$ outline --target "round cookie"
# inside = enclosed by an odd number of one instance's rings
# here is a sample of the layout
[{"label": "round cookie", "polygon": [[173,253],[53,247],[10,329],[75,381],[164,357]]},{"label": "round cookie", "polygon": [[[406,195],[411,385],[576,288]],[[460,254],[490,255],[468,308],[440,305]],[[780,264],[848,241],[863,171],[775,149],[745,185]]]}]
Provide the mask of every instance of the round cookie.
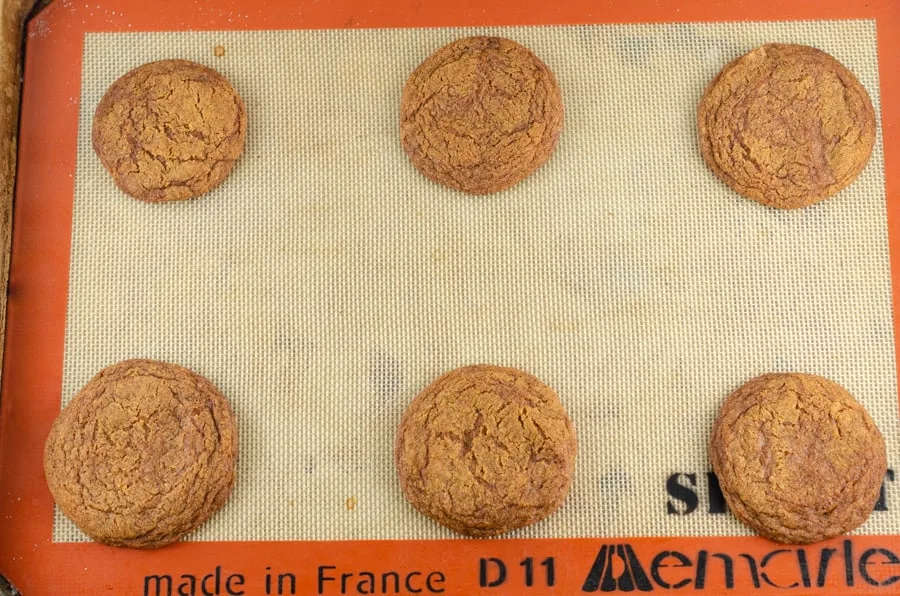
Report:
[{"label": "round cookie", "polygon": [[163,60],[142,65],[130,71],[114,82],[100,101],[93,120],[92,139],[94,150],[121,190],[139,200],[157,202],[188,199],[204,194],[219,185],[230,172],[243,149],[247,124],[244,103],[229,82],[214,70],[186,60]]},{"label": "round cookie", "polygon": [[876,118],[869,95],[854,75],[831,56],[817,49],[802,45],[766,44],[727,64],[708,86],[699,104],[697,116],[701,154],[714,173],[736,192],[761,204],[784,209],[795,209],[813,204],[837,193],[855,180],[869,160],[876,136]]},{"label": "round cookie", "polygon": [[442,47],[424,61],[410,76],[402,92],[400,115],[400,133],[402,145],[415,167],[431,180],[468,193],[480,195],[497,192],[518,183],[547,161],[555,147],[564,119],[562,96],[555,77],[545,64],[526,48],[515,42],[504,38],[479,36],[461,39]]},{"label": "round cookie", "polygon": [[80,390],[54,421],[45,445],[44,466],[49,489],[63,513],[93,540],[111,545],[138,548],[157,548],[176,541],[203,523],[228,500],[234,483],[237,448],[237,428],[230,404],[208,380],[182,367],[152,360],[127,360],[103,369]]},{"label": "round cookie", "polygon": [[709,446],[709,458],[729,508],[740,521],[763,536],[779,542],[797,544],[821,541],[847,532],[862,524],[874,508],[887,467],[885,445],[881,434],[864,408],[841,386],[825,378],[809,374],[780,373],[763,375],[747,382],[726,399],[714,424]]},{"label": "round cookie", "polygon": [[483,365],[474,365],[450,371],[426,387],[409,405],[400,424],[395,446],[395,461],[401,485],[407,499],[420,512],[456,532],[471,536],[492,536],[529,525],[547,517],[561,505],[572,482],[577,445],[572,423],[554,391],[530,374],[516,369]]}]

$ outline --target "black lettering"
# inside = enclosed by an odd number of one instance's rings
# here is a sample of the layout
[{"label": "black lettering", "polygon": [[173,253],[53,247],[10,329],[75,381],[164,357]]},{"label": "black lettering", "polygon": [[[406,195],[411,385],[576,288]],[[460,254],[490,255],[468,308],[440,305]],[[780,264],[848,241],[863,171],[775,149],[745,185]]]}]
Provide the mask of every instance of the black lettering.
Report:
[{"label": "black lettering", "polygon": [[[442,593],[446,590],[440,585],[445,581],[445,577],[441,571],[435,571],[428,574],[426,578],[426,585],[428,590],[432,593]],[[432,584],[432,580],[433,576],[435,585]]]},{"label": "black lettering", "polygon": [[[606,591],[603,587],[614,588],[624,591],[633,591],[635,588],[634,581],[624,557],[621,545],[616,545],[614,555],[612,551],[610,557],[610,562],[604,582],[601,586],[601,590]],[[624,565],[624,569],[617,579],[612,577],[613,568],[613,557],[617,556]]]},{"label": "black lettering", "polygon": [[751,577],[751,580],[754,586],[754,588],[758,589],[761,587],[760,584],[756,561],[751,555],[742,553],[743,554],[738,555],[743,558],[747,561]]},{"label": "black lettering", "polygon": [[527,557],[527,558],[520,562],[520,566],[524,567],[525,572],[524,577],[525,587],[532,587],[533,583],[533,560],[531,557]]},{"label": "black lettering", "polygon": [[387,583],[388,577],[392,577],[394,581],[392,592],[395,593],[400,593],[400,583],[399,574],[396,572],[384,572],[381,577],[381,591],[385,594],[389,593],[389,588],[388,590]]},{"label": "black lettering", "polygon": [[341,573],[341,593],[346,595],[347,591],[347,581],[354,575],[351,573]]},{"label": "black lettering", "polygon": [[319,566],[318,569],[317,580],[318,592],[321,596],[324,592],[325,581],[334,581],[337,579],[334,577],[324,575],[326,570],[334,570],[337,568],[334,566]]},{"label": "black lettering", "polygon": [[[215,596],[220,593],[221,587],[221,566],[216,566],[214,572],[209,574],[205,575],[201,581],[201,588],[203,596]],[[207,584],[209,580],[213,580],[213,587],[208,589]]]},{"label": "black lettering", "polygon": [[265,586],[265,595],[271,595],[271,567],[267,565],[266,569]]},{"label": "black lettering", "polygon": [[676,473],[669,476],[666,483],[666,489],[669,496],[666,506],[667,514],[684,515],[690,514],[697,509],[699,499],[696,490],[696,474],[692,473]]},{"label": "black lettering", "polygon": [[886,498],[886,484],[888,481],[893,482],[895,479],[894,471],[888,468],[885,475],[885,479],[880,489],[879,497],[874,507],[874,510],[879,511],[886,511],[888,510]]},{"label": "black lettering", "polygon": [[596,558],[583,584],[582,589],[583,592],[596,592],[599,588],[603,577],[605,577],[608,564],[607,557],[609,549],[608,545],[603,545],[600,549]]},{"label": "black lettering", "polygon": [[624,585],[623,578],[627,578],[631,581],[632,585],[640,591],[651,591],[653,587],[650,581],[630,545],[617,545],[617,552],[620,557],[626,563],[626,570],[619,579],[619,583],[620,587]]},{"label": "black lettering", "polygon": [[[225,582],[226,593],[230,596],[242,596],[245,594],[245,590],[235,591],[232,587],[232,581],[236,582],[236,587],[238,588],[244,586],[245,579],[242,574],[237,573],[229,575]],[[291,592],[292,595],[294,592]]]},{"label": "black lettering", "polygon": [[705,588],[707,577],[707,563],[710,556],[721,560],[723,564],[724,582],[727,589],[734,589],[734,579],[733,562],[730,556],[722,553],[710,553],[704,549],[698,552],[694,585],[696,590],[701,590]]},{"label": "black lettering", "polygon": [[[663,578],[659,572],[660,568],[688,568],[694,566],[689,558],[683,554],[677,551],[662,551],[655,556],[651,563],[650,569],[653,580],[661,587],[665,589],[679,589],[690,584],[692,579],[685,577],[673,584]],[[669,565],[664,562],[670,557],[676,559],[680,564]]]},{"label": "black lettering", "polygon": [[180,596],[195,596],[196,592],[196,578],[192,575],[184,574],[180,576],[182,580],[179,584],[177,594]]},{"label": "black lettering", "polygon": [[[900,581],[900,575],[892,575],[880,581],[869,574],[868,567],[871,565],[895,565],[900,564],[900,558],[893,552],[884,548],[873,548],[864,552],[860,558],[859,563],[859,571],[861,576],[868,584],[881,587],[888,586]],[[885,562],[876,562],[870,563],[869,559],[878,554],[882,555],[888,560]]]},{"label": "black lettering", "polygon": [[[760,569],[764,569],[770,561],[780,554],[785,553],[790,553],[791,551],[787,549],[777,549],[766,554],[760,562]],[[795,582],[786,586],[774,583],[769,577],[765,571],[761,571],[761,576],[764,581],[771,586],[786,589],[794,588],[798,586],[800,582]]]},{"label": "black lettering", "polygon": [[708,510],[709,514],[723,514],[727,511],[727,507],[717,476],[712,472],[707,472],[708,494],[709,503]]},{"label": "black lettering", "polygon": [[603,545],[600,549],[594,563],[591,568],[586,578],[582,588],[583,592],[595,592],[603,586],[603,591],[612,591],[615,587],[615,583],[612,577],[612,557],[615,550],[607,545]]},{"label": "black lettering", "polygon": [[846,585],[851,588],[854,584],[854,569],[852,551],[852,542],[849,540],[844,540],[843,545],[845,569],[845,575]]},{"label": "black lettering", "polygon": [[734,585],[733,562],[730,556],[722,553],[714,553],[710,556],[720,559],[723,563],[726,589],[733,589]]},{"label": "black lettering", "polygon": [[[495,558],[481,558],[479,565],[479,583],[480,587],[497,587],[503,584],[506,578],[506,567],[502,560]],[[497,572],[496,578],[492,580],[489,577],[489,564],[494,565]]]},{"label": "black lettering", "polygon": [[[357,582],[357,591],[362,594],[371,594],[375,592],[375,576],[373,572],[363,571],[358,575],[366,577]],[[363,589],[367,586],[368,584],[368,589]]]},{"label": "black lettering", "polygon": [[831,558],[837,551],[835,548],[824,548],[820,550],[819,565],[817,576],[817,581],[816,583],[817,587],[824,587],[827,573],[828,565]]},{"label": "black lettering", "polygon": [[555,584],[555,580],[554,557],[549,557],[540,562],[542,566],[546,567],[546,585],[549,587],[553,587]]},{"label": "black lettering", "polygon": [[423,592],[421,588],[416,589],[412,587],[411,583],[411,578],[414,576],[420,576],[421,572],[417,571],[413,571],[406,576],[405,581],[405,586],[407,590],[412,593],[418,593]]},{"label": "black lettering", "polygon": [[801,579],[804,587],[809,588],[811,587],[808,565],[807,562],[806,552],[803,548],[796,550],[798,563],[801,576]]},{"label": "black lettering", "polygon": [[698,551],[698,554],[694,585],[695,590],[701,590],[705,588],[706,574],[706,566],[708,553],[704,550]]},{"label": "black lettering", "polygon": [[[294,574],[289,572],[278,574],[277,578],[278,584],[278,595],[290,594],[291,595],[296,594],[296,578]],[[285,582],[289,582],[288,591],[285,591]]]},{"label": "black lettering", "polygon": [[[172,578],[168,575],[152,575],[144,577],[144,596],[172,596]],[[162,589],[164,585],[166,589]]]},{"label": "black lettering", "polygon": [[[634,591],[650,591],[654,588],[630,545],[623,545],[606,545],[602,546],[583,584],[582,591],[589,592]],[[617,555],[622,562],[624,570],[617,578],[613,576],[614,559]]]}]

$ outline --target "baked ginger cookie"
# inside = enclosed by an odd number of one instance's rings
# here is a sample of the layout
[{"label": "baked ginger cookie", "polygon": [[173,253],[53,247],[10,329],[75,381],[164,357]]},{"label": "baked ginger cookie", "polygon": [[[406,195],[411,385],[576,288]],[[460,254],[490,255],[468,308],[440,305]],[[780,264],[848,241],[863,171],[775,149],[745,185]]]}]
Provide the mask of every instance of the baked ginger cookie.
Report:
[{"label": "baked ginger cookie", "polygon": [[174,201],[197,197],[217,187],[230,173],[244,146],[247,122],[244,103],[230,83],[214,70],[186,60],[163,60],[142,65],[128,72],[113,83],[99,103],[93,120],[92,139],[94,150],[121,190],[139,200],[150,202]]},{"label": "baked ginger cookie", "polygon": [[442,47],[424,61],[410,76],[402,92],[400,115],[400,133],[402,145],[415,167],[433,181],[471,194],[482,195],[500,191],[518,183],[547,161],[555,148],[564,120],[562,95],[555,77],[545,64],[525,47],[509,39],[479,36],[458,40]]},{"label": "baked ginger cookie", "polygon": [[710,461],[729,507],[737,519],[763,536],[779,542],[798,544],[815,542],[838,536],[861,525],[871,513],[878,498],[887,466],[885,445],[882,435],[867,412],[843,387],[828,379],[810,374],[779,373],[762,375],[747,382],[726,399],[714,424],[709,446]]},{"label": "baked ginger cookie", "polygon": [[395,446],[395,461],[403,493],[416,510],[454,531],[468,536],[492,536],[529,525],[547,517],[561,505],[572,483],[577,446],[573,425],[554,391],[530,374],[516,369],[484,365],[476,365],[456,369],[441,376],[427,387],[411,402],[401,420]]},{"label": "baked ginger cookie", "polygon": [[234,482],[237,451],[237,426],[229,403],[208,380],[180,366],[149,360],[127,360],[103,369],[80,390],[54,422],[44,448],[44,468],[50,491],[63,513],[93,540],[111,545],[138,548],[157,548],[176,541],[205,522],[228,501]]},{"label": "baked ginger cookie", "polygon": [[785,209],[805,207],[832,196],[852,183],[864,168],[870,157],[876,137],[876,117],[869,95],[854,75],[830,55],[809,46],[785,44],[766,44],[727,64],[708,86],[699,104],[697,116],[701,154],[712,171],[732,189],[744,196],[765,205]]}]

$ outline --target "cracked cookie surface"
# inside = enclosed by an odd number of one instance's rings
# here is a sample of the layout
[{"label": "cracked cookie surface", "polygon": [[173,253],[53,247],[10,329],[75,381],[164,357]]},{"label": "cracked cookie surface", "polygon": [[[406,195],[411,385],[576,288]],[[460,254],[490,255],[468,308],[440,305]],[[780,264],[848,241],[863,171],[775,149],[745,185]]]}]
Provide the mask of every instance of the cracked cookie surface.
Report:
[{"label": "cracked cookie surface", "polygon": [[230,404],[208,380],[182,367],[151,360],[126,360],[103,369],[82,388],[54,421],[45,445],[44,458],[45,475],[52,495],[64,514],[92,539],[111,545],[138,548],[157,548],[176,541],[202,524],[229,499],[234,481],[237,452],[237,428]]},{"label": "cracked cookie surface", "polygon": [[886,449],[882,435],[867,412],[843,387],[828,379],[810,374],[779,373],[762,375],[747,382],[726,399],[714,424],[709,446],[710,461],[730,510],[743,523],[767,538],[784,543],[812,543],[837,536],[860,526],[874,509],[886,471]]},{"label": "cracked cookie surface", "polygon": [[121,190],[139,200],[157,202],[188,199],[204,194],[219,185],[231,171],[244,146],[247,123],[245,106],[231,84],[217,72],[199,64],[183,60],[163,60],[142,65],[128,72],[113,83],[98,105],[93,121],[92,138],[94,150]]},{"label": "cracked cookie surface", "polygon": [[577,445],[573,425],[554,391],[532,375],[517,369],[485,365],[474,365],[453,370],[440,377],[421,392],[409,405],[400,424],[395,445],[395,461],[403,493],[418,511],[456,532],[471,536],[495,535],[532,524],[550,515],[562,504],[572,482]]},{"label": "cracked cookie surface", "polygon": [[553,152],[563,124],[562,95],[554,75],[542,61],[520,44],[504,38],[479,36],[461,39],[442,47],[429,57],[411,74],[402,92],[400,115],[400,132],[402,145],[415,167],[431,180],[471,194],[488,194],[502,190],[519,182],[545,163]]},{"label": "cracked cookie surface", "polygon": [[830,55],[809,46],[786,44],[766,44],[727,64],[707,87],[698,107],[697,116],[701,154],[712,171],[731,188],[742,195],[765,205],[785,209],[805,207],[832,196],[853,182],[868,162],[876,138],[876,118],[869,95],[854,75]]}]

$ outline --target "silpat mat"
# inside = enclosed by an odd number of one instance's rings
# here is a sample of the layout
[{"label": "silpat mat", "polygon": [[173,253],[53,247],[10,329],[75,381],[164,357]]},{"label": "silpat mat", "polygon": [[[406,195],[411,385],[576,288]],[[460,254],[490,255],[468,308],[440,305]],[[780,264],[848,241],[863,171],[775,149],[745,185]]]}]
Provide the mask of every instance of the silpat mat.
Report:
[{"label": "silpat mat", "polygon": [[[416,513],[402,497],[391,460],[395,431],[404,407],[430,380],[448,369],[470,363],[506,364],[530,371],[557,390],[578,429],[579,451],[574,487],[563,507],[547,521],[512,534],[521,537],[748,535],[731,515],[711,513],[705,446],[715,412],[724,397],[745,380],[765,371],[791,370],[823,374],[845,385],[868,409],[886,437],[890,465],[900,456],[883,161],[880,137],[871,161],[857,182],[832,200],[794,213],[766,209],[727,190],[703,164],[696,139],[695,108],[705,86],[725,63],[764,42],[777,41],[811,44],[835,56],[858,76],[880,110],[874,21],[511,28],[90,34],[85,37],[62,399],[64,403],[102,366],[134,356],[182,363],[211,379],[231,399],[240,422],[239,477],[232,500],[192,540],[315,540],[452,537],[450,533]],[[399,97],[407,75],[437,47],[468,34],[500,34],[528,46],[554,70],[563,91],[567,121],[554,157],[527,181],[498,195],[474,198],[437,186],[416,172],[398,144]],[[90,148],[92,110],[113,80],[139,63],[174,57],[198,60],[230,78],[248,106],[249,130],[245,154],[223,186],[199,200],[169,205],[145,205],[120,194]],[[900,529],[900,507],[876,512],[858,532],[888,535]],[[53,531],[57,542],[86,539],[59,514]]]}]

